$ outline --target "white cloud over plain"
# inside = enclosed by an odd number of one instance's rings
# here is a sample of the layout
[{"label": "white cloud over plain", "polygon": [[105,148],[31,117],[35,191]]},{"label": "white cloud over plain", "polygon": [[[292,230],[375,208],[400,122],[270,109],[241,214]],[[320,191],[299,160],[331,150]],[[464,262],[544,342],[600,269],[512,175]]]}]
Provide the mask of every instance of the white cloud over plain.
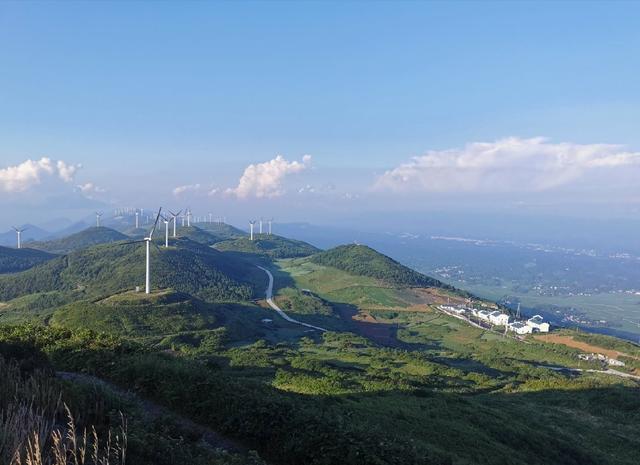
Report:
[{"label": "white cloud over plain", "polygon": [[87,183],[76,185],[76,189],[80,191],[81,193],[89,198],[96,194],[102,194],[108,192],[103,187],[98,186],[91,182],[87,182]]},{"label": "white cloud over plain", "polygon": [[309,155],[304,155],[301,162],[297,161],[288,161],[280,155],[271,160],[263,163],[249,165],[245,170],[236,187],[227,189],[225,193],[234,195],[240,198],[256,197],[261,198],[277,197],[284,193],[283,183],[286,177],[292,174],[300,173],[310,167],[312,157]]},{"label": "white cloud over plain", "polygon": [[192,184],[179,186],[174,188],[172,192],[174,196],[179,196],[186,193],[199,191],[202,187],[201,184],[197,183],[199,184]]},{"label": "white cloud over plain", "polygon": [[428,152],[424,155],[415,157],[378,177],[374,185],[376,189],[400,191],[455,192],[497,192],[544,191],[575,182],[586,174],[597,170],[603,184],[614,183],[616,170],[625,169],[633,165],[640,166],[640,152],[630,152],[620,145],[606,144],[553,143],[542,137],[532,138],[509,137],[492,142],[472,142],[461,148]]},{"label": "white cloud over plain", "polygon": [[82,166],[69,164],[61,160],[55,161],[43,156],[40,160],[27,160],[17,165],[7,167],[0,170],[0,190],[7,192],[23,192],[41,183],[45,178],[58,179],[65,183],[72,182],[77,171]]}]

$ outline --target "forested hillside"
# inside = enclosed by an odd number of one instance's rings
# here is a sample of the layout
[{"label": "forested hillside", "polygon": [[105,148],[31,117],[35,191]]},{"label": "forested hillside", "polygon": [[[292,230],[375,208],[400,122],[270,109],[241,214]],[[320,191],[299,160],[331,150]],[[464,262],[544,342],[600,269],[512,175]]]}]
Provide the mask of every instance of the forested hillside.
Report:
[{"label": "forested hillside", "polygon": [[27,248],[22,248],[20,249],[4,247],[0,246],[0,274],[5,273],[12,273],[22,271],[49,260],[53,259],[55,255],[38,250]]},{"label": "forested hillside", "polygon": [[129,237],[113,229],[104,227],[91,227],[74,234],[50,241],[28,243],[27,246],[33,248],[57,254],[66,254],[73,251],[104,243],[110,243],[125,240]]}]

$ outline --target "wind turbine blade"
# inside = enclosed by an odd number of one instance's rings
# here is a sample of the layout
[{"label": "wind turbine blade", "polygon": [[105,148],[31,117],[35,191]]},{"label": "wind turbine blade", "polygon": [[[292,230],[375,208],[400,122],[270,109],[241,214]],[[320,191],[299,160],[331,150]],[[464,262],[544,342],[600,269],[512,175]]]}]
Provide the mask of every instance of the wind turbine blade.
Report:
[{"label": "wind turbine blade", "polygon": [[160,217],[162,208],[160,207],[153,226],[149,235],[149,239],[151,239],[155,230]]}]

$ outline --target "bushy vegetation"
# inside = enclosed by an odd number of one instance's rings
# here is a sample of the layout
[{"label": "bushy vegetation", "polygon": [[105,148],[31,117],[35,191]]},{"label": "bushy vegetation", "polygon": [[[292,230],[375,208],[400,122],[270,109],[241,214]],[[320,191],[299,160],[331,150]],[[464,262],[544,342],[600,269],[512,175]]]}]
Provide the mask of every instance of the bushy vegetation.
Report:
[{"label": "bushy vegetation", "polygon": [[315,263],[336,268],[354,274],[375,278],[394,286],[405,287],[448,287],[436,279],[426,276],[407,267],[367,246],[354,244],[340,246],[316,254],[310,258]]},{"label": "bushy vegetation", "polygon": [[[167,413],[92,377],[81,374],[63,373],[61,378],[55,376],[48,360],[39,350],[45,347],[54,348],[56,339],[72,333],[49,330],[44,341],[45,332],[31,328],[29,336],[24,332],[25,328],[3,332],[0,342],[0,455],[0,463],[11,465],[124,465],[125,461],[139,465],[169,465],[182,464],[205,465],[262,465],[262,461],[255,453],[243,454],[225,451],[202,441],[202,431],[193,430],[189,422]],[[72,335],[73,342],[63,346],[79,348],[78,343],[87,342],[87,332],[83,335]],[[102,340],[96,347],[106,350],[114,345]]]},{"label": "bushy vegetation", "polygon": [[77,233],[58,239],[42,242],[35,242],[27,243],[28,247],[56,254],[66,254],[72,251],[79,250],[99,244],[110,243],[129,239],[127,236],[113,229],[105,227],[91,227]]},{"label": "bushy vegetation", "polygon": [[29,269],[36,265],[43,263],[54,258],[56,256],[39,250],[28,248],[17,249],[0,246],[0,274],[5,273],[14,273]]},{"label": "bushy vegetation", "polygon": [[[208,349],[181,357],[162,355],[148,347],[88,332],[17,327],[0,329],[0,341],[27,344],[43,351],[58,369],[90,372],[132,389],[147,398],[253,446],[274,463],[343,464],[503,464],[634,464],[640,440],[635,433],[640,417],[640,397],[634,384],[604,377],[585,376],[577,378],[534,367],[512,359],[507,370],[496,375],[479,373],[474,368],[453,367],[426,353],[379,348],[366,339],[347,333],[327,333],[321,340],[301,339],[297,345],[256,343],[238,348],[226,338],[208,341]],[[197,344],[208,339],[198,336],[190,342]]]},{"label": "bushy vegetation", "polygon": [[268,257],[274,259],[300,257],[308,256],[318,252],[320,250],[306,242],[285,238],[280,236],[263,234],[255,234],[253,242],[246,236],[231,240],[223,241],[214,246],[219,250],[240,252]]}]

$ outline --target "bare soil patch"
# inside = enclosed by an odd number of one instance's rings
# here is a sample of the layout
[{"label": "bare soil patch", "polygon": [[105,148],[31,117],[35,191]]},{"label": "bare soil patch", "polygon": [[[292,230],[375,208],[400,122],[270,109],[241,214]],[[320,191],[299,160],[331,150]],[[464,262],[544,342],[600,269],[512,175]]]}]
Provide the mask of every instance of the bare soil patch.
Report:
[{"label": "bare soil patch", "polygon": [[600,353],[612,359],[616,359],[620,356],[628,356],[628,354],[614,350],[592,345],[585,342],[575,340],[572,336],[548,334],[549,335],[540,335],[534,336],[534,338],[546,342],[560,344],[581,350],[588,353]]}]

